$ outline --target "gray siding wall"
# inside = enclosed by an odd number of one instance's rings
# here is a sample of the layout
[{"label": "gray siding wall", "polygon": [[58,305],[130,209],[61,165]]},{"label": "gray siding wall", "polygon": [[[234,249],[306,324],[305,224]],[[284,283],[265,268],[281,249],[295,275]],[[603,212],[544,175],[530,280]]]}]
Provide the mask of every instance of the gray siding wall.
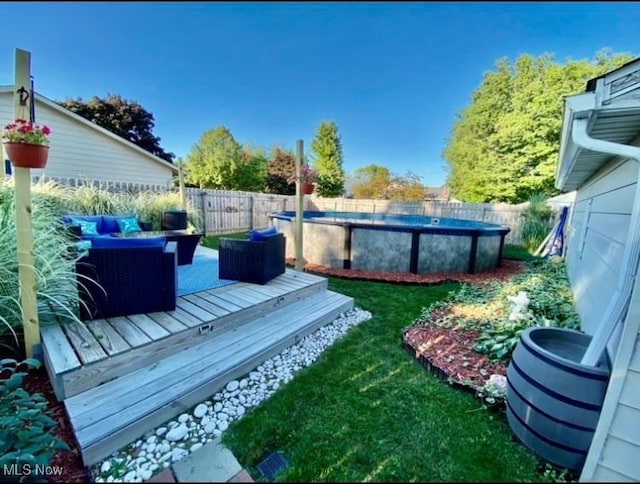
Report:
[{"label": "gray siding wall", "polygon": [[[582,329],[589,334],[594,333],[604,314],[616,290],[626,240],[637,180],[638,168],[636,162],[615,160],[609,163],[578,190],[570,227],[568,231],[567,268],[573,290],[577,308],[582,320]],[[609,349],[613,356],[619,337],[619,330],[611,339]]]},{"label": "gray siding wall", "polygon": [[[608,163],[577,191],[573,214],[568,234],[567,267],[574,294],[577,309],[582,319],[582,329],[589,334],[593,334],[600,323],[617,288],[636,189],[639,165],[633,161],[616,159]],[[621,334],[624,328],[619,328],[609,341],[608,350],[615,365],[599,423],[581,481],[640,481],[640,467],[637,463],[640,456],[640,344],[638,335],[637,322],[632,323],[629,318],[637,318],[640,302],[636,294],[632,299],[629,316],[625,322],[626,330],[622,341]],[[640,288],[636,282],[635,292]]]}]

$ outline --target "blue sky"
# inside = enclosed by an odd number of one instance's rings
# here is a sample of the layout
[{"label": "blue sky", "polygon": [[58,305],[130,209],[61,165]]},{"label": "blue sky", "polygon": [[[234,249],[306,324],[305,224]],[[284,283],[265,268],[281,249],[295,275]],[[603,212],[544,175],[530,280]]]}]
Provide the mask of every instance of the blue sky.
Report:
[{"label": "blue sky", "polygon": [[294,149],[296,140],[302,138],[307,154],[320,121],[335,121],[341,134],[346,172],[374,162],[402,175],[410,170],[422,177],[422,182],[433,187],[445,182],[447,166],[441,155],[455,116],[470,103],[471,94],[480,84],[484,72],[492,70],[499,57],[514,59],[520,54],[553,53],[557,60],[592,59],[600,48],[640,55],[640,2],[537,3],[411,2],[313,3],[309,2],[239,3],[212,2],[4,3],[0,3],[2,34],[0,44],[0,84],[13,84],[14,49],[19,48],[32,52],[31,67],[37,91],[50,99],[104,97],[110,92],[138,102],[155,116],[155,133],[164,149],[184,158],[204,131],[225,124],[239,142],[269,148],[275,144]]}]

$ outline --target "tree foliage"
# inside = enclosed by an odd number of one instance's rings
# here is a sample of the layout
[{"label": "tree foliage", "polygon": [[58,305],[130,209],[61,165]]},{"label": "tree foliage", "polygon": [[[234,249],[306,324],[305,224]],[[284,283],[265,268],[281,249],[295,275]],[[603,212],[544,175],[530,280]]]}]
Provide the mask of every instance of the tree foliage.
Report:
[{"label": "tree foliage", "polygon": [[85,102],[81,98],[56,101],[61,106],[129,141],[152,154],[172,163],[175,155],[164,151],[160,146],[160,138],[153,135],[153,129],[155,125],[153,115],[147,111],[136,101],[123,99],[120,95],[109,94],[103,99],[96,96]]},{"label": "tree foliage", "polygon": [[388,190],[391,183],[391,175],[388,168],[373,164],[356,169],[354,173],[353,194],[354,198],[359,199],[386,199]]},{"label": "tree foliage", "polygon": [[564,65],[555,62],[551,53],[536,57],[523,53],[512,64],[505,57],[496,62],[495,70],[484,74],[480,87],[472,95],[472,101],[458,116],[451,129],[443,155],[449,166],[448,184],[454,197],[469,202],[502,202],[517,203],[525,201],[534,193],[553,195],[558,193],[554,186],[562,121],[563,97],[583,92],[587,80],[603,74],[631,60],[631,54],[613,54],[606,49],[597,53],[594,60],[567,61]]},{"label": "tree foliage", "polygon": [[243,157],[242,147],[234,138],[230,131],[224,126],[219,126],[202,133],[198,143],[193,147],[186,160],[187,182],[201,188],[224,189],[232,190],[237,189],[251,183],[246,180],[251,177],[250,170],[250,162],[247,161],[249,157]]},{"label": "tree foliage", "polygon": [[239,190],[257,192],[264,192],[266,188],[267,171],[268,163],[268,157],[263,148],[244,144],[241,150],[240,168],[235,189]]},{"label": "tree foliage", "polygon": [[415,201],[424,200],[426,188],[421,182],[419,176],[410,171],[403,175],[392,174],[387,167],[372,164],[357,169],[354,173],[353,196],[357,199],[380,199],[402,201]]},{"label": "tree foliage", "polygon": [[315,138],[311,141],[311,147],[313,154],[313,168],[318,172],[317,187],[318,194],[323,197],[337,197],[342,196],[344,189],[345,175],[343,167],[343,159],[341,141],[337,126],[333,121],[321,122],[317,129]]},{"label": "tree foliage", "polygon": [[289,195],[294,195],[296,192],[295,182],[292,183],[288,180],[295,179],[295,155],[293,151],[278,147],[273,147],[271,157],[268,163],[266,180],[267,192],[276,194]]}]

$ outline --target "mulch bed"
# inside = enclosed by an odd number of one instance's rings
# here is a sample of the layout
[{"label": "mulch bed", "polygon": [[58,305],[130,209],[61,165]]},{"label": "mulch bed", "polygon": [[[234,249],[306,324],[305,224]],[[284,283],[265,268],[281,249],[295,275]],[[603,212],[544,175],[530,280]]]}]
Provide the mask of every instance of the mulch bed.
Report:
[{"label": "mulch bed", "polygon": [[24,380],[24,389],[31,394],[40,392],[47,400],[47,413],[58,423],[53,433],[70,447],[70,451],[57,451],[51,461],[49,466],[58,466],[63,469],[62,474],[55,476],[48,476],[49,482],[70,483],[83,483],[94,482],[88,470],[83,464],[76,440],[74,435],[63,404],[57,400],[45,369],[42,367],[37,370],[31,370]]},{"label": "mulch bed", "polygon": [[[401,273],[374,271],[367,271],[351,269],[337,269],[309,263],[305,263],[304,270],[315,274],[356,280],[377,281],[402,284],[423,285],[439,284],[446,281],[463,282],[474,284],[481,284],[489,280],[495,280],[504,281],[521,271],[525,264],[520,261],[504,259],[500,267],[476,274],[456,273],[426,274],[422,275],[409,273]],[[293,267],[295,263],[295,259],[287,259],[286,264]]]}]

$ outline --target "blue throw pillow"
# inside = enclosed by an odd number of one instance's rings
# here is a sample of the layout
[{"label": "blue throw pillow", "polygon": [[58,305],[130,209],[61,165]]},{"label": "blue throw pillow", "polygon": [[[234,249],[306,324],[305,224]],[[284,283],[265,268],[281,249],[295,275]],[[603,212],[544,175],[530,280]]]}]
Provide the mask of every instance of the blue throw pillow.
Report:
[{"label": "blue throw pillow", "polygon": [[78,226],[80,225],[76,221],[80,220],[88,222],[95,222],[97,225],[97,230],[98,234],[103,233],[102,226],[102,215],[89,215],[71,214],[61,216],[63,221],[67,224]]},{"label": "blue throw pillow", "polygon": [[270,228],[259,230],[250,231],[248,240],[253,241],[264,241],[268,238],[278,234],[278,232],[275,226],[268,227]]},{"label": "blue throw pillow", "polygon": [[72,225],[79,226],[81,229],[81,235],[86,236],[98,236],[97,222],[93,222],[80,219],[72,218],[71,221]]},{"label": "blue throw pillow", "polygon": [[91,240],[82,240],[77,242],[74,245],[78,251],[79,255],[81,256],[85,256],[89,253],[88,252],[90,248],[91,250],[92,244]]},{"label": "blue throw pillow", "polygon": [[116,220],[120,232],[124,233],[124,234],[136,232],[142,232],[141,228],[138,223],[137,219],[134,217],[127,218],[120,218]]}]

